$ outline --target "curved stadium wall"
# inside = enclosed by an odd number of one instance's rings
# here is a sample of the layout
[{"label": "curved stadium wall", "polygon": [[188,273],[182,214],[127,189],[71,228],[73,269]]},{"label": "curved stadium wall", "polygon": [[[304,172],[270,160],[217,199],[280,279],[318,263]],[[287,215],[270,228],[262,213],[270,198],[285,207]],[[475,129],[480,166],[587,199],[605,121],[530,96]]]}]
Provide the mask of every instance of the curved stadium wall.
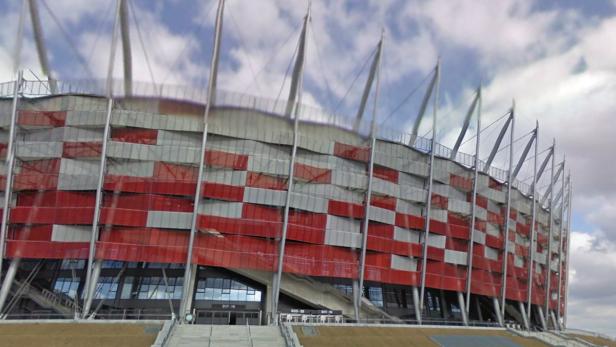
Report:
[{"label": "curved stadium wall", "polygon": [[[100,211],[94,211],[107,102],[96,89],[68,83],[60,85],[61,94],[48,96],[40,82],[25,82],[18,102],[15,135],[15,165],[12,179],[5,259],[59,261],[88,259],[93,218],[99,212],[99,237],[95,244],[95,260],[137,263],[185,264],[198,174],[204,107],[202,92],[189,89],[158,90],[114,98]],[[395,288],[402,290],[420,285],[427,201],[431,203],[425,286],[429,293],[464,292],[466,285],[473,178],[473,156],[459,153],[455,161],[449,159],[451,150],[439,145],[435,149],[432,196],[427,197],[430,140],[380,128],[374,148],[374,169],[370,202],[366,202],[371,144],[366,124],[352,132],[352,120],[301,106],[300,119],[283,268],[283,273],[304,276],[345,289],[359,276],[363,221],[368,210],[368,220],[365,268],[366,296],[386,311],[405,316],[388,307],[391,298],[370,288]],[[209,118],[202,191],[193,254],[194,265],[231,270],[276,272],[293,140],[293,121],[283,114],[285,103],[220,91]],[[479,174],[476,202],[471,291],[475,297],[501,298],[505,236],[506,172],[492,167],[489,174]],[[532,207],[528,186],[516,181],[512,190],[506,292],[507,300],[526,302]],[[537,249],[532,291],[532,304],[545,306],[547,262],[551,267],[551,309],[556,310],[558,281],[562,281],[560,312],[564,311],[565,278],[559,275],[559,253],[560,217],[555,213],[553,248],[548,251],[549,211],[539,205],[537,212]],[[5,157],[11,121],[11,84],[4,85],[6,98],[0,102],[3,148]],[[2,166],[4,188],[7,166]],[[83,276],[77,290],[83,291]]]}]

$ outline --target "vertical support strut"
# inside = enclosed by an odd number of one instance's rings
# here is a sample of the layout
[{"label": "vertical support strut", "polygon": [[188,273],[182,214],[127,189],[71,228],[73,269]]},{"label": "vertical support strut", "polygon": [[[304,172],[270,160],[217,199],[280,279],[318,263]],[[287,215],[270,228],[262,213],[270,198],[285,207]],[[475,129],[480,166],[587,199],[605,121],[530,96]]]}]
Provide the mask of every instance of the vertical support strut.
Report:
[{"label": "vertical support strut", "polygon": [[566,263],[565,276],[565,303],[563,321],[563,327],[565,330],[567,325],[568,311],[569,282],[569,268],[570,260],[571,238],[570,240],[571,232],[571,223],[572,203],[573,191],[572,186],[572,182],[570,172],[568,180],[569,184],[568,205],[567,231],[567,250],[565,259]]},{"label": "vertical support strut", "polygon": [[124,77],[124,94],[128,96],[132,95],[132,56],[130,38],[130,30],[128,10],[128,0],[120,0],[120,26],[122,42],[123,63]]},{"label": "vertical support strut", "polygon": [[282,232],[281,238],[279,242],[278,259],[276,272],[273,277],[272,308],[272,315],[273,323],[277,324],[279,296],[281,279],[283,270],[286,241],[288,229],[289,214],[292,194],[293,190],[294,168],[296,159],[299,136],[299,127],[300,107],[302,98],[303,86],[303,75],[305,59],[305,44],[307,32],[307,27],[310,20],[310,4],[307,13],[305,17],[300,42],[293,79],[292,92],[289,97],[287,107],[288,117],[294,112],[293,129],[293,141],[290,161],[288,171],[288,181],[283,219]]},{"label": "vertical support strut", "polygon": [[[435,75],[436,83],[436,92],[434,100],[433,113],[432,138],[430,153],[430,159],[428,183],[428,188],[426,206],[426,215],[424,229],[422,253],[421,281],[420,292],[420,310],[423,315],[424,304],[425,284],[428,246],[430,229],[431,207],[431,198],[433,185],[434,165],[434,159],[436,143],[437,117],[438,100],[439,94],[440,64],[437,64]],[[419,323],[421,324],[421,319],[419,319]]]},{"label": "vertical support strut", "polygon": [[202,182],[205,178],[204,168],[205,162],[205,155],[208,131],[208,120],[210,111],[213,106],[216,91],[215,87],[216,83],[219,59],[222,24],[225,0],[219,0],[218,5],[214,36],[214,44],[210,68],[210,77],[208,82],[207,99],[203,116],[202,140],[200,149],[199,168],[195,191],[191,224],[187,254],[186,266],[184,274],[183,293],[180,306],[181,321],[185,321],[186,315],[190,313],[192,304],[192,291],[193,285],[196,275],[196,270],[193,266],[193,250],[194,242],[198,226],[198,216],[201,197]]},{"label": "vertical support strut", "polygon": [[[2,219],[0,231],[0,279],[2,273],[6,247],[6,238],[9,221],[9,214],[12,192],[12,188],[15,154],[14,144],[15,138],[17,111],[19,100],[19,93],[23,75],[21,70],[17,72],[17,77],[14,85],[9,136],[5,162],[7,167],[7,173],[5,181],[4,198],[4,202],[2,214]],[[12,283],[14,275],[7,272],[2,288],[2,293],[0,293],[0,312],[1,312]],[[16,261],[18,265],[19,259],[13,259],[11,266]]]},{"label": "vertical support strut", "polygon": [[[559,327],[561,320],[561,304],[562,280],[562,276],[563,268],[562,264],[563,258],[563,244],[564,236],[563,238],[564,226],[564,213],[565,199],[563,198],[560,206],[560,210],[559,241],[558,277],[557,312],[557,320]],[[565,159],[563,159],[562,166],[563,176],[561,180],[561,191],[565,191],[565,179],[564,175]]]},{"label": "vertical support strut", "polygon": [[546,290],[545,314],[549,316],[550,309],[551,293],[551,271],[552,249],[552,244],[554,224],[554,213],[555,201],[554,196],[555,196],[553,187],[555,183],[555,141],[554,139],[551,151],[551,174],[550,185],[551,195],[550,199],[549,222],[548,250],[546,260],[547,273],[545,286]]},{"label": "vertical support strut", "polygon": [[[521,156],[514,170],[512,179],[515,179],[517,176],[524,163],[532,145],[537,142],[537,128],[533,131],[533,135],[532,135],[523,151]],[[537,171],[535,167],[534,171],[535,173],[533,176],[533,184],[530,189],[534,191],[534,186],[537,180],[537,176],[536,173]],[[535,149],[535,162],[538,162],[536,157],[537,153],[537,149]]]},{"label": "vertical support strut", "polygon": [[504,220],[504,240],[503,263],[501,293],[501,315],[504,320],[506,307],[507,277],[508,268],[509,246],[509,231],[511,208],[512,173],[513,167],[513,157],[514,153],[513,148],[515,128],[515,104],[514,102],[511,109],[510,118],[511,128],[510,132],[509,153],[509,162],[507,184],[506,213]]},{"label": "vertical support strut", "polygon": [[[483,173],[488,173],[491,165],[500,147],[500,145],[507,130],[513,118],[511,114],[510,115],[505,123],[501,129],[501,130],[497,138],[483,169]],[[513,113],[513,110],[509,113]]]},{"label": "vertical support strut", "polygon": [[479,87],[476,92],[475,96],[464,119],[464,122],[459,135],[453,148],[451,154],[450,159],[454,161],[456,157],[463,140],[470,124],[470,121],[480,98],[481,89]]},{"label": "vertical support strut", "polygon": [[100,206],[102,201],[104,177],[105,173],[107,141],[110,133],[110,125],[113,107],[113,82],[112,78],[114,66],[116,45],[117,41],[120,11],[121,5],[118,0],[113,29],[112,38],[107,76],[107,85],[106,92],[108,101],[107,106],[107,111],[104,129],[99,171],[94,212],[89,249],[87,269],[86,272],[85,295],[82,314],[82,318],[86,318],[89,313],[96,283],[92,283],[94,278],[98,278],[100,263],[94,266],[96,245],[98,239],[99,231]]},{"label": "vertical support strut", "polygon": [[368,184],[365,198],[364,217],[362,228],[362,239],[359,269],[359,279],[357,295],[355,297],[356,302],[355,319],[359,323],[365,273],[366,254],[371,206],[370,204],[372,191],[374,168],[374,160],[376,148],[376,142],[377,130],[376,126],[377,106],[380,89],[380,73],[382,52],[383,38],[384,34],[382,31],[378,47],[378,51],[373,64],[375,66],[376,82],[373,110],[371,125],[370,139],[371,143],[370,156],[368,164]]},{"label": "vertical support strut", "polygon": [[479,156],[481,132],[481,105],[482,101],[481,96],[481,88],[478,88],[477,93],[477,97],[476,99],[478,104],[477,111],[477,128],[475,152],[474,170],[473,187],[471,203],[471,222],[469,232],[469,239],[467,259],[466,299],[466,311],[462,311],[462,315],[465,316],[467,321],[468,319],[471,292],[473,259],[474,241],[474,234],[476,223],[475,219],[476,217],[476,209],[478,185],[479,163],[480,163]]},{"label": "vertical support strut", "polygon": [[292,79],[285,113],[286,117],[291,117],[301,94],[303,79],[303,73],[305,61],[305,50],[308,27],[310,12],[310,5],[309,3],[307,14],[304,19],[302,30],[300,36],[298,51],[296,58],[292,75]]},{"label": "vertical support strut", "polygon": [[435,73],[427,89],[423,99],[417,116],[414,123],[412,130],[411,143],[408,145],[413,146],[415,139],[416,138],[422,121],[430,99],[435,88],[438,88],[438,82],[439,76],[438,76],[440,69],[438,62],[437,65],[434,69]]},{"label": "vertical support strut", "polygon": [[57,94],[57,85],[55,80],[53,79],[47,54],[45,41],[42,29],[38,7],[37,0],[28,0],[31,21],[37,52],[42,71],[48,78],[49,89],[52,94]]},{"label": "vertical support strut", "polygon": [[[538,138],[538,122],[537,122],[533,137],[534,141],[534,162],[533,169],[532,204],[531,233],[531,237],[529,251],[528,280],[527,303],[527,312],[529,325],[531,321],[532,295],[533,280],[534,256],[536,250],[535,242],[537,230],[536,229],[536,212],[537,198],[536,194],[537,172]],[[519,170],[524,161],[525,155],[523,155],[514,172],[514,176]],[[524,150],[526,154],[530,148],[527,144],[527,149]]]}]

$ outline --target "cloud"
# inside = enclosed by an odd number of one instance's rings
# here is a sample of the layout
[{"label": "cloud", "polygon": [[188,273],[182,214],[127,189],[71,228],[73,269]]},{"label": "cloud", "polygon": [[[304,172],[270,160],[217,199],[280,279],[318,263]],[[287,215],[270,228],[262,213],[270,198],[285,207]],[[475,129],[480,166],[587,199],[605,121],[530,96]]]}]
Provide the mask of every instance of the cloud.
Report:
[{"label": "cloud", "polygon": [[616,308],[613,304],[616,300],[616,293],[610,274],[616,273],[616,244],[602,240],[585,232],[575,231],[571,234],[571,246],[569,291],[568,322],[569,327],[585,329],[592,331],[597,331],[616,336],[616,326],[612,323],[616,314]]}]

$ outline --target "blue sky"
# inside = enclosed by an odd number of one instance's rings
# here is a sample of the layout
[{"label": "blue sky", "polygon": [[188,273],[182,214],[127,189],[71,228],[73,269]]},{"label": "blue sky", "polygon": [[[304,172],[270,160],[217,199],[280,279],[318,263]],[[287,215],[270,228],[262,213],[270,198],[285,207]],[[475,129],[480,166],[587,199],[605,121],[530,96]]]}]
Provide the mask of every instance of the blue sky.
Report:
[{"label": "blue sky", "polygon": [[[536,119],[540,122],[540,150],[547,148],[556,137],[558,162],[565,153],[574,182],[574,208],[571,273],[570,326],[597,330],[616,335],[616,288],[612,274],[616,273],[616,167],[609,162],[616,144],[613,114],[616,109],[616,1],[534,0],[466,1],[462,0],[396,1],[314,1],[306,70],[306,102],[330,110],[345,94],[357,72],[377,43],[382,26],[386,31],[381,96],[377,117],[382,120],[430,72],[440,55],[442,63],[439,140],[449,147],[453,144],[473,91],[481,81],[484,88],[484,125],[502,115],[515,98],[518,113],[517,134],[523,134],[532,128]],[[220,88],[276,98],[295,47],[301,21],[307,5],[306,1],[262,0],[228,0],[225,16],[222,58],[219,80]],[[135,21],[131,25],[135,79],[149,82],[187,84],[200,87],[207,81],[215,1],[160,1],[132,0],[141,34],[136,31]],[[41,13],[54,73],[61,78],[103,78],[106,73],[114,2],[110,0],[90,1],[46,0],[64,29],[59,29],[41,2]],[[0,35],[0,80],[10,80],[15,32],[4,30]],[[404,107],[387,121],[386,127],[401,129],[411,126],[423,90],[419,90]],[[16,28],[19,1],[10,0],[0,3],[0,19],[7,29]],[[39,74],[39,68],[28,24],[21,65]],[[345,113],[354,114],[366,71],[339,107]],[[482,134],[486,145],[494,141],[494,130]],[[121,62],[115,67],[115,77],[121,77]],[[423,123],[421,134],[429,128],[429,120]],[[483,145],[481,156],[485,157],[490,148]],[[151,64],[152,75],[146,65],[146,54]],[[504,165],[504,150],[497,162]]]}]

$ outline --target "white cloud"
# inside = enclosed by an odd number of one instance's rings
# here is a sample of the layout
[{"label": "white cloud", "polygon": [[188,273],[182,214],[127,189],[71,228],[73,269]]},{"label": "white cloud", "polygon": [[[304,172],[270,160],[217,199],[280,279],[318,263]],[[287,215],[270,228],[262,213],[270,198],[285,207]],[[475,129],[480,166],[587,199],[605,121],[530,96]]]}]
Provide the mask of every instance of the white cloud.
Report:
[{"label": "white cloud", "polygon": [[585,232],[572,232],[571,239],[571,255],[569,288],[570,292],[569,298],[568,327],[578,328],[601,332],[616,337],[616,326],[612,323],[616,313],[616,308],[613,304],[616,300],[616,292],[611,274],[616,273],[616,244],[602,240]]}]

